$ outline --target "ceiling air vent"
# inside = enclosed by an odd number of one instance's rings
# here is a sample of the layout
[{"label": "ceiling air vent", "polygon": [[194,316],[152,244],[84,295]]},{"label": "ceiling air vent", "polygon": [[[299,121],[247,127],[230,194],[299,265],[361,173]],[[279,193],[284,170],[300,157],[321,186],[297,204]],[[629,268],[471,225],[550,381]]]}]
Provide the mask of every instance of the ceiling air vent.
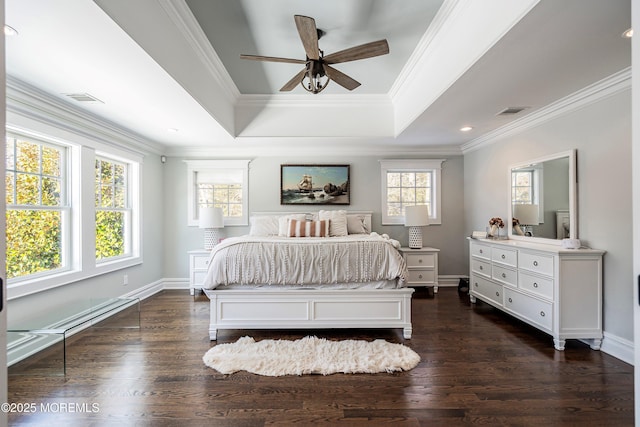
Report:
[{"label": "ceiling air vent", "polygon": [[93,96],[87,93],[70,93],[66,94],[63,94],[68,97],[73,99],[79,102],[100,103],[104,103],[104,102]]},{"label": "ceiling air vent", "polygon": [[512,115],[513,115],[517,114],[530,107],[508,107],[496,114],[497,116]]}]

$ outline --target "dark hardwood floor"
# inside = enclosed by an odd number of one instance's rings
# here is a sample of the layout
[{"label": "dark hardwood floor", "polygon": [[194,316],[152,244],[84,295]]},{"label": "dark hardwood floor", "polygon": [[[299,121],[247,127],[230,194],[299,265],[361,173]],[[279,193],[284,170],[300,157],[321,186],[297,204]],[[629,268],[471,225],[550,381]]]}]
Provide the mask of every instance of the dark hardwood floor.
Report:
[{"label": "dark hardwood floor", "polygon": [[404,341],[401,330],[218,331],[218,343],[232,342],[247,334],[255,337],[295,339],[311,334],[332,339],[382,339],[407,344],[421,355],[421,363],[412,371],[392,374],[267,377],[242,372],[225,376],[203,365],[202,356],[214,344],[208,340],[208,300],[201,294],[195,299],[185,291],[165,291],[141,303],[141,330],[92,328],[75,335],[67,347],[67,377],[15,375],[22,370],[34,372],[59,357],[57,352],[45,351],[9,369],[9,403],[34,404],[36,413],[9,413],[10,426],[68,426],[185,426],[339,425],[350,426],[371,425],[444,426],[469,425],[508,426],[633,426],[633,366],[571,339],[563,353],[553,349],[552,338],[481,303],[472,306],[467,295],[460,295],[455,288],[442,288],[435,297],[424,289],[417,290],[413,302],[413,339]]}]

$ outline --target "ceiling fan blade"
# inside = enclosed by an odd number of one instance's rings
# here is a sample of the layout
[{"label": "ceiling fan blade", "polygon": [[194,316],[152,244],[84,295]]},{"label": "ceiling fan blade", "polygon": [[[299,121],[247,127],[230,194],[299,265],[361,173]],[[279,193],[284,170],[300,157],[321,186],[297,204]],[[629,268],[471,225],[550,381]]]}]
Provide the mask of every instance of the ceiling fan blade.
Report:
[{"label": "ceiling fan blade", "polygon": [[326,64],[322,64],[326,75],[332,80],[338,84],[351,91],[361,85],[359,82],[353,79],[345,74],[330,66]]},{"label": "ceiling fan blade", "polygon": [[305,68],[298,73],[279,90],[282,91],[290,91],[294,89],[301,82],[305,75],[307,71],[307,68]]},{"label": "ceiling fan blade", "polygon": [[324,62],[329,64],[333,64],[368,58],[383,55],[389,53],[389,47],[387,42],[384,38],[383,40],[376,41],[353,47],[328,55],[323,58]]},{"label": "ceiling fan blade", "polygon": [[294,15],[294,19],[303,45],[308,59],[319,60],[318,35],[315,20],[309,17],[300,15]]},{"label": "ceiling fan blade", "polygon": [[258,61],[279,62],[287,63],[304,64],[306,63],[306,61],[297,59],[284,58],[278,57],[273,57],[254,55],[249,55],[241,54],[240,57],[242,59],[254,60]]}]

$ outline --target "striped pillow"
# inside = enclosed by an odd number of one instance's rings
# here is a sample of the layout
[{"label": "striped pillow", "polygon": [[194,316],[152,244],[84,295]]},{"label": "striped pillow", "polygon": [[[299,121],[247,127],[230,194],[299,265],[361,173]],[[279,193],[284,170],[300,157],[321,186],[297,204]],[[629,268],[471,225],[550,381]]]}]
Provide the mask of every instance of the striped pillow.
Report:
[{"label": "striped pillow", "polygon": [[329,220],[313,221],[303,221],[292,219],[288,219],[288,230],[287,237],[325,237],[329,236],[329,228],[330,222]]}]

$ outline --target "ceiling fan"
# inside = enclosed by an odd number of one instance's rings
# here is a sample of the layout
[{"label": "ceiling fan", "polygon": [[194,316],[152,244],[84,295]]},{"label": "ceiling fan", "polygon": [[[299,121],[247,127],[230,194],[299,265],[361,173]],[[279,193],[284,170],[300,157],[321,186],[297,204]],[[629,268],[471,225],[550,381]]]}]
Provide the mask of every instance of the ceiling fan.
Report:
[{"label": "ceiling fan", "polygon": [[315,94],[321,92],[331,80],[351,91],[361,85],[359,82],[334,68],[329,64],[334,64],[380,56],[389,53],[388,43],[385,39],[368,43],[350,48],[325,56],[323,51],[319,49],[318,40],[326,33],[317,28],[313,18],[295,14],[294,19],[303,45],[306,53],[306,60],[240,54],[241,58],[250,60],[304,64],[305,68],[298,73],[279,90],[282,91],[291,91],[300,83],[305,90]]}]

